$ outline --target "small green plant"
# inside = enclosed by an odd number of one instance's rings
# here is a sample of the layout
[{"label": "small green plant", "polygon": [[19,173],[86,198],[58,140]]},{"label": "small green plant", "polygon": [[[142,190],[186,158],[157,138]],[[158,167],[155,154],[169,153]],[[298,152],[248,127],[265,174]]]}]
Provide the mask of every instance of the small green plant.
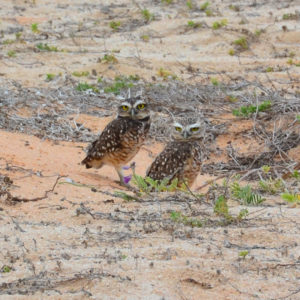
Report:
[{"label": "small green plant", "polygon": [[116,95],[120,94],[121,90],[126,88],[127,89],[133,87],[133,83],[134,81],[138,81],[140,79],[138,75],[130,75],[129,77],[123,76],[119,76],[115,77],[114,83],[106,87],[105,86],[104,92],[107,93],[113,93]]},{"label": "small green plant", "polygon": [[247,205],[257,205],[265,201],[265,199],[261,197],[262,196],[253,192],[251,186],[247,185],[243,187],[241,187],[239,183],[236,180],[231,186],[231,192],[234,198],[240,201],[241,200],[242,200],[242,204]]},{"label": "small green plant", "polygon": [[257,111],[258,112],[263,112],[271,108],[272,104],[271,101],[264,101],[259,105],[257,106],[253,105],[243,106],[238,109],[232,109],[234,110],[232,112],[234,116],[241,117],[249,117],[249,116]]},{"label": "small green plant", "polygon": [[202,23],[191,21],[193,20],[189,20],[187,23],[187,26],[194,29],[196,28],[200,28],[202,25]]},{"label": "small green plant", "polygon": [[281,194],[282,199],[290,203],[300,203],[300,194],[286,193],[282,193],[284,194]]},{"label": "small green plant", "polygon": [[52,81],[55,77],[56,75],[51,73],[47,73],[49,74],[46,74],[46,80],[48,81]]},{"label": "small green plant", "polygon": [[270,172],[271,168],[269,165],[263,165],[261,168],[264,173],[267,174]]},{"label": "small green plant", "polygon": [[265,71],[268,72],[274,72],[274,68],[272,67],[267,67]]},{"label": "small green plant", "polygon": [[194,227],[198,227],[198,228],[203,226],[203,223],[199,220],[195,218],[191,218],[184,215],[180,212],[174,211],[172,211],[170,215],[170,218],[173,222],[178,223],[185,224],[183,225]]},{"label": "small green plant", "polygon": [[242,251],[239,252],[239,257],[243,258],[243,259],[247,258],[245,257],[250,253],[246,250]]},{"label": "small green plant", "polygon": [[238,46],[244,50],[247,50],[249,47],[248,42],[246,38],[247,37],[242,37],[238,39],[233,42],[234,44],[234,45]]},{"label": "small green plant", "polygon": [[256,29],[254,33],[256,37],[258,37],[265,31],[262,29],[257,29],[257,31]]},{"label": "small green plant", "polygon": [[238,100],[238,98],[234,96],[230,95],[229,94],[226,98],[229,102],[234,103],[236,103]]},{"label": "small green plant", "polygon": [[35,46],[41,51],[57,52],[59,51],[57,47],[53,46],[49,46],[47,43],[43,44],[44,43],[40,43]]},{"label": "small green plant", "polygon": [[210,4],[208,1],[204,3],[200,6],[200,10],[202,11],[206,11]]},{"label": "small green plant", "polygon": [[240,9],[238,5],[231,5],[233,4],[229,5],[229,9],[230,9],[237,12],[241,10]]},{"label": "small green plant", "polygon": [[295,52],[290,52],[289,55],[290,58],[292,58],[296,56]]},{"label": "small green plant", "polygon": [[299,123],[300,121],[300,115],[297,115],[296,118]]},{"label": "small green plant", "polygon": [[141,35],[141,37],[140,37],[144,42],[148,42],[150,38],[149,35]]},{"label": "small green plant", "polygon": [[22,32],[19,32],[15,33],[16,40],[20,40],[22,35]]},{"label": "small green plant", "polygon": [[16,41],[11,39],[7,39],[2,42],[4,46],[5,45],[9,45],[14,43]]},{"label": "small green plant", "polygon": [[10,266],[4,265],[3,265],[1,269],[2,274],[3,273],[7,273],[11,272],[12,268]]},{"label": "small green plant", "polygon": [[104,58],[99,59],[100,62],[107,63],[117,63],[118,61],[118,59],[116,58],[114,54],[106,54],[102,57]]},{"label": "small green plant", "polygon": [[219,196],[215,204],[214,208],[214,212],[219,216],[225,216],[223,217],[229,216],[229,210],[228,206],[227,201],[224,195],[220,195],[222,196]]},{"label": "small green plant", "polygon": [[168,78],[177,79],[177,76],[171,72],[165,69],[161,68],[160,68],[157,73],[158,76],[164,78],[162,79],[167,80]]},{"label": "small green plant", "polygon": [[193,4],[191,0],[188,0],[186,3],[186,7],[187,5],[188,9],[192,10],[193,8]]},{"label": "small green plant", "polygon": [[37,34],[38,33],[40,32],[38,28],[38,23],[34,23],[32,24],[31,25],[31,30],[32,32]]},{"label": "small green plant", "polygon": [[160,2],[167,4],[168,4],[168,5],[173,3],[173,0],[163,0]]},{"label": "small green plant", "polygon": [[285,20],[297,20],[299,18],[297,14],[296,13],[292,14],[294,13],[285,13],[287,14],[283,14],[282,19]]},{"label": "small green plant", "polygon": [[[298,170],[294,170],[291,175],[291,177],[295,178],[296,179],[300,179],[300,172]],[[300,117],[300,116],[298,116],[299,118],[298,118],[300,122]]]},{"label": "small green plant", "polygon": [[16,57],[16,51],[12,50],[9,50],[7,53],[8,56],[11,57]]},{"label": "small green plant", "polygon": [[218,80],[219,79],[213,78],[211,78],[211,82],[214,86],[218,86],[220,84]]},{"label": "small green plant", "polygon": [[235,54],[235,50],[233,49],[229,49],[228,53],[230,56],[234,56]]},{"label": "small green plant", "polygon": [[171,192],[177,190],[179,190],[178,185],[178,180],[177,178],[173,179],[170,184],[170,179],[166,178],[160,181],[156,180],[151,179],[153,178],[147,177],[143,178],[143,177],[136,174],[134,174],[132,180],[133,184],[135,184],[138,188],[140,192],[148,193],[153,191],[154,192],[164,192],[166,191]]},{"label": "small green plant", "polygon": [[149,12],[149,11],[148,9],[144,9],[141,11],[143,18],[144,18],[146,22],[150,22],[150,21],[154,20],[154,14]]},{"label": "small green plant", "polygon": [[109,24],[110,28],[114,30],[115,31],[119,30],[120,25],[121,27],[121,22],[119,21],[111,21]]},{"label": "small green plant", "polygon": [[226,19],[222,19],[224,20],[214,22],[212,26],[212,29],[216,30],[221,28],[225,26],[227,26],[228,22]]},{"label": "small green plant", "polygon": [[289,58],[287,62],[289,65],[293,65],[293,59],[291,58]]},{"label": "small green plant", "polygon": [[212,10],[208,9],[206,9],[205,12],[206,16],[210,17],[214,15],[213,14]]},{"label": "small green plant", "polygon": [[85,77],[89,76],[89,72],[87,71],[82,71],[80,72],[76,71],[72,73],[73,76],[78,77]]},{"label": "small green plant", "polygon": [[85,83],[79,83],[76,88],[77,91],[84,91],[91,90],[96,93],[99,93],[98,87],[97,89],[94,85],[87,84],[89,83],[83,82]]},{"label": "small green plant", "polygon": [[229,208],[227,202],[227,201],[224,195],[220,195],[222,196],[219,196],[216,202],[214,207],[214,211],[216,215],[221,217],[224,218],[225,221],[226,222],[221,224],[226,225],[233,223],[237,223],[243,220],[249,213],[247,209],[242,209],[236,217],[232,216],[229,212]]}]

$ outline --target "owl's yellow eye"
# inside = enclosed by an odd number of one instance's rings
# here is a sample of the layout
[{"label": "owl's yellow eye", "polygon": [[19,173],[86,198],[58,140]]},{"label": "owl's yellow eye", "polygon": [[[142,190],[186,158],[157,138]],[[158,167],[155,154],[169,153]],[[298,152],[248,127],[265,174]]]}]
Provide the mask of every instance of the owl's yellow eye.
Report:
[{"label": "owl's yellow eye", "polygon": [[175,127],[175,130],[179,132],[183,131],[182,130],[182,128],[180,127]]},{"label": "owl's yellow eye", "polygon": [[124,111],[128,111],[129,107],[125,105],[123,105],[122,108]]},{"label": "owl's yellow eye", "polygon": [[137,107],[140,111],[141,110],[145,108],[145,104],[138,104]]},{"label": "owl's yellow eye", "polygon": [[190,131],[195,132],[199,130],[199,127],[194,127],[190,129],[192,130]]}]

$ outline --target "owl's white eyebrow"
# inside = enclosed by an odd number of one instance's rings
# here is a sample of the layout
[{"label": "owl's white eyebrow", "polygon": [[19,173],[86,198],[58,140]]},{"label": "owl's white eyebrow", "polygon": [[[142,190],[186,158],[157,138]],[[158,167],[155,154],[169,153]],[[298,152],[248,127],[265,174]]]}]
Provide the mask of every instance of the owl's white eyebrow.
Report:
[{"label": "owl's white eyebrow", "polygon": [[121,106],[125,105],[126,106],[130,106],[132,105],[128,102],[123,102],[119,105]]},{"label": "owl's white eyebrow", "polygon": [[191,128],[200,127],[200,123],[195,123],[189,126],[187,127]]},{"label": "owl's white eyebrow", "polygon": [[181,124],[176,122],[176,123],[173,124],[174,127],[178,127],[182,128],[182,125]]},{"label": "owl's white eyebrow", "polygon": [[146,103],[142,100],[137,101],[134,105],[134,107],[135,107],[140,104],[144,104]]}]

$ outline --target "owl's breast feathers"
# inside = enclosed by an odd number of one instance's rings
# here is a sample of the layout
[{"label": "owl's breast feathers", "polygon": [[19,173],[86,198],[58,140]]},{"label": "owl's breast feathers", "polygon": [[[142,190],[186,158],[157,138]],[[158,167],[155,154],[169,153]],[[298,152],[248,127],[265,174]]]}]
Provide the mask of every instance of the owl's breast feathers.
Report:
[{"label": "owl's breast feathers", "polygon": [[99,168],[105,163],[118,165],[128,161],[137,153],[146,138],[150,128],[150,117],[140,120],[135,120],[128,118],[119,117],[108,124],[96,141],[94,141],[88,151],[87,156],[82,162],[88,168],[94,167]]}]

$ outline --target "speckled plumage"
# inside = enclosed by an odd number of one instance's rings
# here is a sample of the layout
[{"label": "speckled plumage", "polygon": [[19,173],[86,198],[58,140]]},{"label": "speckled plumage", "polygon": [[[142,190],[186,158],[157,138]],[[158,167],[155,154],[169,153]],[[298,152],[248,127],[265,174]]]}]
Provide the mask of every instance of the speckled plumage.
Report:
[{"label": "speckled plumage", "polygon": [[[81,162],[88,168],[94,167],[95,168],[100,168],[105,164],[113,166],[117,171],[120,177],[121,183],[123,183],[122,167],[132,159],[137,153],[143,144],[146,138],[150,128],[150,113],[145,102],[139,98],[132,98],[127,100],[120,105],[117,118],[108,124],[97,140],[93,142],[88,152],[86,158]],[[128,106],[127,112],[122,109],[124,106]],[[137,109],[142,105],[146,107],[142,109]]]},{"label": "speckled plumage", "polygon": [[[174,128],[182,128],[180,133],[174,131],[172,141],[168,143],[164,150],[158,155],[148,170],[146,175],[155,180],[161,180],[167,177],[171,181],[176,178],[178,179],[178,185],[182,185],[184,182],[189,186],[191,186],[196,178],[201,168],[202,157],[203,155],[201,150],[202,146],[201,141],[203,137],[204,127],[204,123],[200,121],[198,116],[196,117],[191,117],[179,118],[174,124]],[[199,128],[198,132],[193,132],[192,128]]]}]

